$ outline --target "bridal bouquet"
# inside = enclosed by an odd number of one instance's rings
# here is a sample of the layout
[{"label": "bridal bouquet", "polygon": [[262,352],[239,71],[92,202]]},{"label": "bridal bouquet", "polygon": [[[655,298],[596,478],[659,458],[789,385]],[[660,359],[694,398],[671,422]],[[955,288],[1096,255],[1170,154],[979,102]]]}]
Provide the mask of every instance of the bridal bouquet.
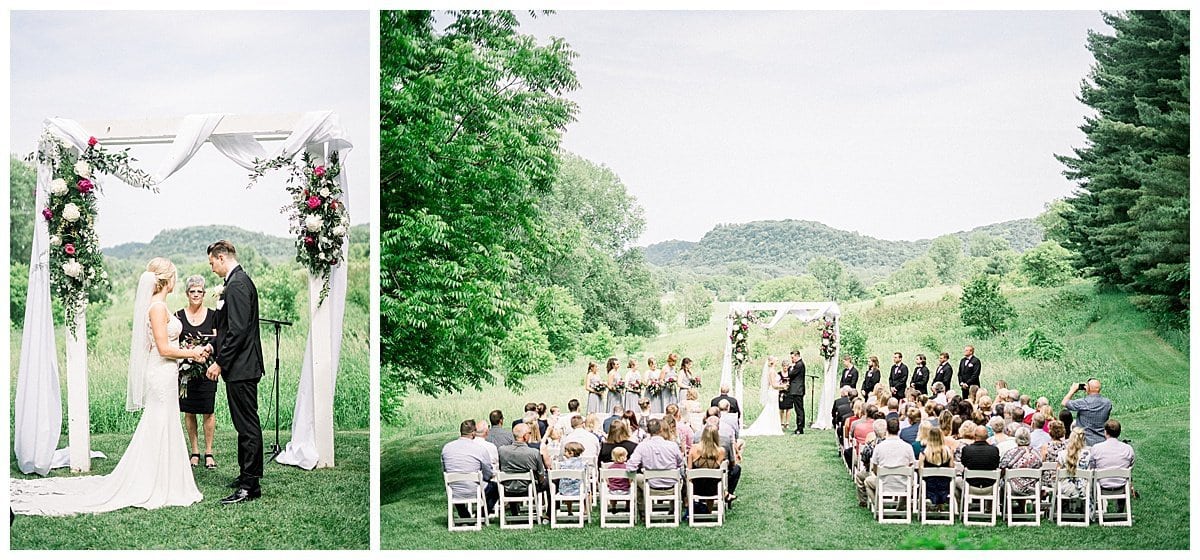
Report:
[{"label": "bridal bouquet", "polygon": [[350,220],[345,206],[342,201],[343,193],[338,177],[342,172],[337,152],[332,153],[327,164],[322,164],[314,159],[308,152],[304,152],[300,166],[288,158],[281,157],[263,162],[257,162],[251,177],[251,185],[270,169],[288,168],[291,172],[286,188],[292,198],[292,203],[282,209],[292,220],[291,231],[296,235],[297,261],[306,266],[311,274],[323,280],[318,305],[322,304],[330,288],[330,277],[333,267],[338,265],[349,235]]},{"label": "bridal bouquet", "polygon": [[[187,384],[190,379],[205,377],[209,366],[214,362],[211,356],[206,361],[200,362],[190,359],[178,359],[179,369],[179,398],[187,398]],[[201,335],[189,334],[180,338],[180,348],[190,350],[202,347],[209,344],[209,339]]]},{"label": "bridal bouquet", "polygon": [[659,379],[655,378],[647,382],[646,389],[648,394],[654,396],[661,394],[663,388],[663,384]]},{"label": "bridal bouquet", "polygon": [[588,385],[588,389],[590,392],[599,394],[604,392],[607,388],[605,384],[599,380],[594,380]]}]

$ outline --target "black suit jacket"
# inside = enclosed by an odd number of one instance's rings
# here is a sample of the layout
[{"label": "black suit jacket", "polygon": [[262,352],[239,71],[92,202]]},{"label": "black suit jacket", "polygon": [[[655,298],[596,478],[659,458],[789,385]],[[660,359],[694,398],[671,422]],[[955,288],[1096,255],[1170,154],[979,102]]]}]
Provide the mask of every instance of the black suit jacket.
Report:
[{"label": "black suit jacket", "polygon": [[853,365],[851,367],[843,370],[842,377],[838,387],[846,386],[853,387],[857,385],[859,374],[858,370]]},{"label": "black suit jacket", "polygon": [[227,382],[254,380],[261,378],[264,372],[263,358],[259,324],[259,301],[257,289],[247,273],[238,265],[230,274],[218,304],[216,322],[217,336],[213,344],[215,350],[214,359],[221,368],[221,376]]},{"label": "black suit jacket", "polygon": [[903,395],[906,387],[909,373],[907,365],[901,363],[892,365],[891,372],[889,378],[889,386],[896,390],[897,394]]},{"label": "black suit jacket", "polygon": [[714,397],[710,402],[710,406],[719,407],[719,403],[723,400],[727,400],[730,404],[729,411],[735,414],[740,414],[740,409],[737,400],[731,396],[727,395],[719,395],[718,397]]},{"label": "black suit jacket", "polygon": [[930,373],[927,367],[923,365],[914,367],[911,383],[914,386],[923,394],[928,392],[929,374]]},{"label": "black suit jacket", "polygon": [[970,358],[964,357],[960,362],[958,373],[959,382],[969,385],[980,385],[980,378],[981,364],[979,360],[976,356],[972,355]]},{"label": "black suit jacket", "polygon": [[949,362],[947,362],[939,365],[934,375],[933,383],[942,382],[948,392],[951,388],[953,369]]},{"label": "black suit jacket", "polygon": [[796,362],[789,368],[788,375],[789,380],[788,383],[787,394],[794,396],[804,396],[806,392],[805,365],[802,359]]},{"label": "black suit jacket", "polygon": [[863,393],[870,393],[880,381],[881,377],[881,372],[877,369],[868,369],[865,375],[862,387],[861,389]]},{"label": "black suit jacket", "polygon": [[846,416],[844,413],[852,413],[852,404],[849,397],[840,397],[834,401],[831,414],[835,425],[837,426],[841,426]]},{"label": "black suit jacket", "polygon": [[[994,470],[999,467],[1000,455],[997,447],[978,441],[962,447],[961,462],[966,469],[975,470]],[[973,478],[966,481],[973,486],[982,486],[990,482],[986,479],[977,479]]]}]

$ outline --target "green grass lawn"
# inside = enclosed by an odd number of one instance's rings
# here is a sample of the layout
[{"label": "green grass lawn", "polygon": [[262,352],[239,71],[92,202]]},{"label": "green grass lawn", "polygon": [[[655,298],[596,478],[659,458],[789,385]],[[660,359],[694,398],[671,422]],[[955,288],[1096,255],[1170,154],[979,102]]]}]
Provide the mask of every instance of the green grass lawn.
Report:
[{"label": "green grass lawn", "polygon": [[[266,464],[263,482],[263,497],[255,501],[226,507],[218,502],[230,492],[224,485],[237,475],[236,436],[232,429],[218,430],[215,448],[219,469],[194,468],[195,480],[205,499],[191,507],[170,507],[151,510],[128,508],[112,512],[64,517],[18,516],[10,530],[10,549],[366,549],[369,545],[369,433],[362,431],[336,433],[337,467],[310,471],[274,463]],[[93,436],[93,449],[103,450],[110,459],[93,461],[93,475],[111,473],[128,443],[128,434],[100,434]],[[11,478],[34,478],[20,474],[10,458]],[[64,469],[53,472],[55,476],[69,476]],[[289,434],[281,432],[281,442],[286,442]],[[273,441],[274,433],[264,435]]]},{"label": "green grass lawn", "polygon": [[[838,461],[832,432],[810,431],[807,435],[749,439],[736,505],[721,528],[650,530],[643,528],[601,530],[596,522],[580,530],[501,531],[493,524],[483,534],[447,532],[439,456],[441,445],[455,437],[458,422],[467,417],[483,418],[493,407],[515,416],[527,400],[559,404],[582,395],[583,360],[530,380],[520,395],[499,387],[436,397],[412,396],[405,401],[400,426],[384,427],[381,448],[381,546],[386,549],[704,549],[872,549],[925,548],[1180,549],[1189,545],[1189,366],[1187,354],[1163,341],[1150,327],[1148,318],[1119,294],[1094,294],[1089,283],[1079,283],[1059,289],[1019,289],[1007,293],[1021,314],[1011,332],[981,341],[960,324],[953,287],[889,296],[879,308],[872,301],[847,305],[845,313],[865,326],[870,353],[888,358],[893,350],[931,355],[934,343],[959,358],[963,344],[974,343],[983,363],[983,383],[990,388],[999,377],[1033,395],[1046,395],[1056,407],[1070,383],[1095,375],[1104,380],[1104,393],[1114,401],[1114,417],[1121,421],[1138,454],[1134,475],[1141,497],[1134,502],[1134,527],[993,527],[876,525],[867,509],[857,508],[853,484]],[[669,333],[648,342],[634,357],[678,351],[695,359],[706,379],[704,400],[716,393],[725,306],[719,305],[709,326]],[[753,330],[759,353],[783,354],[798,343],[810,368],[821,363],[816,354],[817,328],[786,320],[772,331]],[[1063,344],[1068,355],[1053,363],[1020,359],[1015,352],[1035,325]],[[746,401],[757,395],[757,376],[747,375]],[[748,418],[757,417],[759,404],[747,402]]]}]

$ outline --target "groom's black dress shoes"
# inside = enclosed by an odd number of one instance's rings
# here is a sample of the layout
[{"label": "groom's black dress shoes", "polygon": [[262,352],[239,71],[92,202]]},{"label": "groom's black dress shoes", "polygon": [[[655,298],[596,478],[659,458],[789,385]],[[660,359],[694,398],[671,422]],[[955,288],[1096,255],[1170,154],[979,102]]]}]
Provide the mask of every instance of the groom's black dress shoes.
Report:
[{"label": "groom's black dress shoes", "polygon": [[254,489],[238,488],[233,494],[221,500],[221,504],[227,505],[250,501],[259,498],[261,495],[261,489]]},{"label": "groom's black dress shoes", "polygon": [[234,479],[225,486],[228,488],[234,489],[242,487],[242,481],[240,476]]}]

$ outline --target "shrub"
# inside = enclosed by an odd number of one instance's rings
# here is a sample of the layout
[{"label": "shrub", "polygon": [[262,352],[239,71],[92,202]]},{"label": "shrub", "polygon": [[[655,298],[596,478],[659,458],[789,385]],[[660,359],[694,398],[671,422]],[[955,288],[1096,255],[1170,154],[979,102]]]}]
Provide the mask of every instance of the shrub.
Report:
[{"label": "shrub", "polygon": [[985,275],[977,277],[964,287],[960,305],[960,314],[964,326],[974,327],[978,335],[983,336],[995,335],[1007,328],[1011,320],[1016,317],[1016,311],[1002,294],[997,281]]},{"label": "shrub", "polygon": [[928,351],[936,354],[942,352],[944,348],[940,340],[934,334],[928,333],[921,337],[920,342],[920,346]]},{"label": "shrub", "polygon": [[1018,350],[1018,354],[1022,357],[1045,361],[1055,360],[1061,358],[1064,352],[1063,346],[1059,343],[1048,337],[1044,332],[1035,327],[1030,333],[1027,338],[1024,346]]}]

